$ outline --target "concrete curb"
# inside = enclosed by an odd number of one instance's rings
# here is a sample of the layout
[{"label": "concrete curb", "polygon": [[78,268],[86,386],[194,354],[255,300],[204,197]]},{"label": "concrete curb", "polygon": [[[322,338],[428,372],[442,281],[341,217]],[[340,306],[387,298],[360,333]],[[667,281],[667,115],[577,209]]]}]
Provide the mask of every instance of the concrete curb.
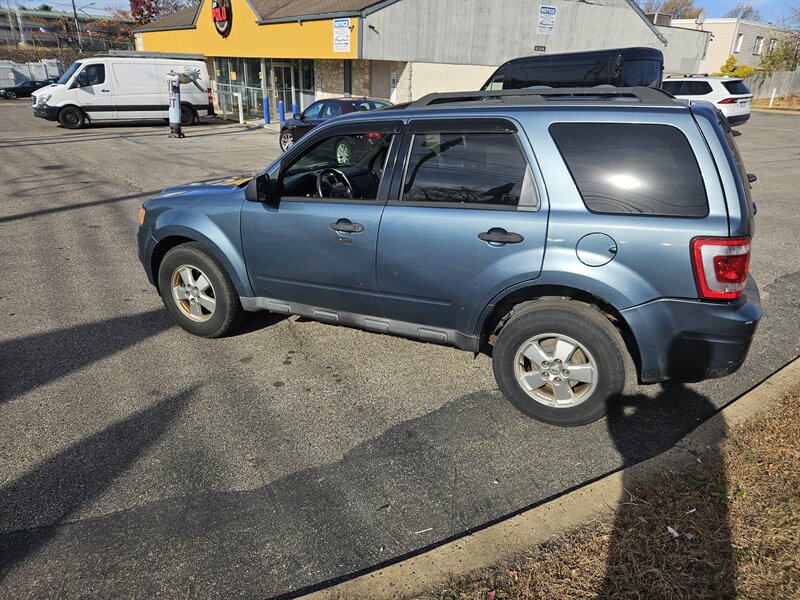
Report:
[{"label": "concrete curb", "polygon": [[727,406],[680,440],[674,447],[653,458],[617,472],[485,529],[406,560],[304,597],[309,600],[360,599],[386,599],[405,598],[446,583],[450,578],[488,567],[589,521],[614,509],[624,494],[623,481],[628,485],[642,481],[651,476],[693,464],[703,452],[723,439],[728,428],[742,424],[775,406],[779,400],[800,383],[800,359],[796,359]]}]

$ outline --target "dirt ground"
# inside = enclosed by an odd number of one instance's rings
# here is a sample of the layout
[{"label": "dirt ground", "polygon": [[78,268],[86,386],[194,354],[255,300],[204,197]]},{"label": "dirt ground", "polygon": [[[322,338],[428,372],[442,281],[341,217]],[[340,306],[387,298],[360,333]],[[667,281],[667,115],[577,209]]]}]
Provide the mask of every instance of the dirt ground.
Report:
[{"label": "dirt ground", "polygon": [[664,474],[659,480],[628,489],[628,497],[610,518],[598,520],[531,550],[515,560],[451,583],[446,589],[433,590],[418,600],[469,599],[568,599],[589,598],[652,599],[661,598],[800,599],[800,397],[800,385],[773,410],[745,426],[729,430],[719,448],[707,448],[691,469]]}]

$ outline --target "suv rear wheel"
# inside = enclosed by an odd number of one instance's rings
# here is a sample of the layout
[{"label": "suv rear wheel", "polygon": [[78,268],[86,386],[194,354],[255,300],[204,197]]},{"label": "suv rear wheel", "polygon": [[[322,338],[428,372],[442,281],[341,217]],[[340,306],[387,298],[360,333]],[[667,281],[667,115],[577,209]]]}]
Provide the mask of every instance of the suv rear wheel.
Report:
[{"label": "suv rear wheel", "polygon": [[237,293],[229,277],[218,260],[201,245],[197,243],[187,243],[175,247],[167,252],[159,267],[159,289],[163,302],[175,321],[183,328],[193,334],[209,338],[219,337],[230,333],[240,325],[245,315]]},{"label": "suv rear wheel", "polygon": [[547,423],[563,426],[576,426],[590,423],[602,417],[608,410],[611,402],[623,392],[626,380],[626,362],[624,342],[615,327],[597,311],[580,302],[558,299],[543,299],[517,309],[499,333],[493,353],[493,370],[500,389],[514,406],[527,415]]}]

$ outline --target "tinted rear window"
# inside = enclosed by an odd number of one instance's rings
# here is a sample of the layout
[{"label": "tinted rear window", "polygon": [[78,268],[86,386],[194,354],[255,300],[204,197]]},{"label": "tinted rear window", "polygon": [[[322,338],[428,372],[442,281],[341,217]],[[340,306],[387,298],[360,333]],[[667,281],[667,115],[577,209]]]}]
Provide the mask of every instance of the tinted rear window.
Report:
[{"label": "tinted rear window", "polygon": [[689,82],[685,82],[682,92],[683,95],[706,95],[712,93],[712,87],[707,81],[691,81]]},{"label": "tinted rear window", "polygon": [[700,170],[688,140],[677,128],[665,125],[598,123],[558,123],[550,126],[550,132],[562,155],[588,209],[595,213],[685,217],[702,217],[708,214],[707,199]]},{"label": "tinted rear window", "polygon": [[662,89],[673,95],[680,95],[684,82],[682,81],[664,81],[662,84]]},{"label": "tinted rear window", "polygon": [[722,82],[724,87],[728,90],[728,92],[735,95],[746,94],[750,94],[750,91],[744,83],[740,80],[733,81],[728,81]]}]

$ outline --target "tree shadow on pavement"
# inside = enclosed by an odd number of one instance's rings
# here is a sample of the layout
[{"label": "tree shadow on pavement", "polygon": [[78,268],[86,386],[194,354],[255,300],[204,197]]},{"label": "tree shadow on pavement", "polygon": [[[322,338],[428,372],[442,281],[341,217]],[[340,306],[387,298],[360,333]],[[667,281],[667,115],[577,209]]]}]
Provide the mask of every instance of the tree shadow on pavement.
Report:
[{"label": "tree shadow on pavement", "polygon": [[96,499],[141,456],[163,437],[181,414],[195,391],[194,387],[163,399],[155,404],[72,445],[0,490],[0,582],[4,579],[13,568],[39,549],[59,532],[57,525],[62,524]]},{"label": "tree shadow on pavement", "polygon": [[174,326],[164,310],[158,309],[139,314],[128,315],[97,322],[87,323],[29,336],[0,343],[0,364],[2,368],[2,382],[0,386],[0,404],[129,348]]},{"label": "tree shadow on pavement", "polygon": [[[672,516],[671,522],[664,522],[664,512],[657,509],[665,499],[652,497],[640,498],[630,492],[643,482],[629,471],[623,476],[623,495],[620,499],[610,537],[605,577],[597,598],[662,599],[711,597],[716,598],[736,597],[733,569],[716,567],[734,565],[727,505],[723,502],[712,502],[695,509],[705,514],[687,515],[686,507],[670,505],[666,512]],[[687,433],[716,413],[717,409],[708,398],[682,383],[665,383],[655,398],[639,395],[625,396],[613,406],[607,418],[609,434],[627,467],[671,448]],[[724,436],[724,426],[698,460],[705,464],[705,477],[718,489],[727,489],[725,466],[718,446]],[[709,364],[710,347],[699,344],[690,357],[673,346],[669,356],[670,371],[676,378],[689,359],[699,369]],[[689,521],[702,524],[716,539],[713,555],[697,556],[697,552],[709,547],[693,543],[681,524]],[[662,473],[648,475],[658,478]]]}]

